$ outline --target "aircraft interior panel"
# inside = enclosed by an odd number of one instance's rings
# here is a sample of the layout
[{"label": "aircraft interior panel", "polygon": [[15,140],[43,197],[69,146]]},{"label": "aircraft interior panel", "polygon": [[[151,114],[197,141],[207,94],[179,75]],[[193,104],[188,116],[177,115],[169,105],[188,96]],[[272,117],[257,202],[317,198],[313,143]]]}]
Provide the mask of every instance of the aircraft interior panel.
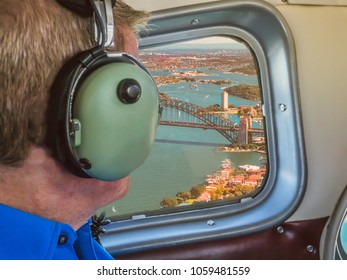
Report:
[{"label": "aircraft interior panel", "polygon": [[[149,28],[140,38],[140,49],[149,50],[143,58],[150,62],[150,55],[164,55],[163,46],[204,38],[219,36],[243,42],[254,56],[261,97],[261,103],[266,131],[266,175],[257,191],[238,200],[226,200],[195,207],[188,206],[176,207],[177,201],[182,202],[184,192],[174,199],[163,199],[161,209],[154,211],[141,211],[114,219],[106,228],[106,234],[102,236],[102,244],[118,259],[297,259],[344,258],[346,250],[345,206],[336,206],[342,193],[347,185],[347,155],[347,131],[345,127],[347,97],[346,92],[347,50],[347,5],[346,1],[273,0],[263,1],[176,1],[166,2],[153,0],[140,2],[130,0],[126,1],[137,8],[153,11]],[[191,79],[188,90],[197,90],[196,80]],[[186,84],[178,83],[175,88],[183,89]],[[155,48],[159,48],[159,54],[155,54]],[[156,73],[160,70],[173,71],[165,69],[155,69]],[[193,60],[199,56],[192,53]]]},{"label": "aircraft interior panel", "polygon": [[[286,19],[294,36],[298,66],[298,71],[305,140],[306,152],[308,163],[308,181],[306,195],[296,214],[291,218],[295,220],[322,217],[330,215],[338,198],[345,187],[347,181],[346,173],[342,171],[347,164],[347,159],[343,152],[346,148],[346,129],[339,129],[343,127],[346,112],[343,104],[347,103],[346,86],[346,80],[347,66],[344,58],[346,57],[347,37],[344,27],[347,23],[347,7],[337,7],[288,5],[277,7]],[[331,149],[332,146],[341,148]],[[330,110],[327,115],[325,109]]]}]

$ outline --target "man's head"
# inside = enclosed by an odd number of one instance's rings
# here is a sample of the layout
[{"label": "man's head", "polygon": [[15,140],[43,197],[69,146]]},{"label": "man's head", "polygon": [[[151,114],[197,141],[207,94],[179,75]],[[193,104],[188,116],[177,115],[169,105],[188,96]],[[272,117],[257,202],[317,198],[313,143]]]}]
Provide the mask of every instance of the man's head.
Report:
[{"label": "man's head", "polygon": [[[95,179],[83,180],[67,171],[52,155],[51,151],[45,146],[46,139],[48,103],[50,99],[52,85],[59,71],[65,63],[77,54],[95,47],[92,18],[84,18],[63,7],[55,0],[0,0],[0,203],[53,220],[68,224],[77,229],[98,209],[122,197],[127,193],[129,185],[129,177],[111,181],[104,181]],[[116,49],[136,55],[137,48],[136,29],[146,22],[148,16],[146,12],[135,11],[119,0],[114,10],[116,23],[115,40]]]},{"label": "man's head", "polygon": [[[29,0],[25,1],[13,0],[0,0],[0,107],[0,165],[20,165],[27,156],[32,145],[42,145],[46,137],[46,112],[50,89],[56,75],[59,70],[65,62],[77,53],[92,48],[95,44],[92,29],[92,19],[80,17],[69,10],[62,7],[54,0]],[[136,50],[136,40],[134,31],[147,21],[147,13],[135,11],[121,1],[117,1],[116,9],[114,9],[116,26],[115,42],[117,50],[125,51],[135,54]]]}]

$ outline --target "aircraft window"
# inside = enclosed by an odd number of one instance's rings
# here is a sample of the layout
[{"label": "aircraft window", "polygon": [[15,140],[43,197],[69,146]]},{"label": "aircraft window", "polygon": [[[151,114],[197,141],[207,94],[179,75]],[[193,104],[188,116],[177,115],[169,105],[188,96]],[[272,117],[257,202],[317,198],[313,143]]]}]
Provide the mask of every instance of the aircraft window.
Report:
[{"label": "aircraft window", "polygon": [[262,107],[262,98],[258,80],[257,62],[246,44],[227,37],[209,37],[207,38],[142,50],[139,55],[141,60],[152,74],[159,88],[162,116],[152,151],[145,164],[132,174],[130,190],[126,197],[111,204],[101,210],[114,219],[122,219],[141,214],[151,215],[159,213],[181,211],[239,202],[241,198],[256,195],[261,188],[267,173],[267,154]]},{"label": "aircraft window", "polygon": [[[152,15],[150,23],[151,28],[140,34],[141,57],[158,83],[163,105],[163,116],[151,154],[145,164],[132,174],[130,190],[126,197],[107,206],[107,215],[113,221],[105,227],[106,233],[100,237],[103,245],[115,257],[133,252],[231,236],[239,236],[264,230],[279,225],[295,212],[305,193],[307,171],[301,118],[294,42],[289,27],[277,10],[264,2],[235,0],[231,1],[222,1],[156,12]],[[227,167],[231,166],[227,173],[222,171],[222,163]],[[211,179],[212,187],[208,189],[206,179]],[[230,38],[235,38],[246,44],[238,44]],[[222,101],[222,97],[228,98],[228,103]],[[238,178],[243,184],[237,186]],[[242,136],[239,143],[236,135]]]}]

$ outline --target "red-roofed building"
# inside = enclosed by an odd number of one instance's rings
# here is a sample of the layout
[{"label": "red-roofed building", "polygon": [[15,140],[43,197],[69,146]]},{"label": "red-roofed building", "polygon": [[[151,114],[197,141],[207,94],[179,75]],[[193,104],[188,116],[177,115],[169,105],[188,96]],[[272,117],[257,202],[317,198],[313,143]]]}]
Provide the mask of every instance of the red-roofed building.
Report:
[{"label": "red-roofed building", "polygon": [[237,176],[233,176],[230,180],[230,182],[232,185],[236,185],[243,184],[245,180],[245,176],[241,175],[235,175]]},{"label": "red-roofed building", "polygon": [[207,202],[211,201],[211,194],[207,191],[203,192],[196,200],[196,201],[201,202]]}]

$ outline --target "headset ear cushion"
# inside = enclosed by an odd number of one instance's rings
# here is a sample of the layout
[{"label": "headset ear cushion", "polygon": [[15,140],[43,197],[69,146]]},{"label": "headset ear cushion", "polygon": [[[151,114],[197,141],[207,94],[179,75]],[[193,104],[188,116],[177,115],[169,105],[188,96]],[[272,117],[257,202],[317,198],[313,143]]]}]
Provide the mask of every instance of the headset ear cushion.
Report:
[{"label": "headset ear cushion", "polygon": [[79,80],[86,67],[84,61],[93,61],[93,55],[88,51],[78,54],[69,60],[59,71],[51,87],[47,110],[47,130],[45,143],[55,159],[56,159],[69,171],[76,176],[88,178],[91,177],[85,173],[75,161],[75,158],[71,152],[69,139],[70,127],[69,112],[74,95],[76,84]]},{"label": "headset ear cushion", "polygon": [[125,54],[108,57],[105,52],[95,52],[87,51],[77,55],[64,65],[52,86],[47,113],[48,122],[46,144],[52,152],[54,157],[69,171],[79,177],[92,177],[102,180],[115,180],[126,176],[143,163],[150,151],[151,145],[154,140],[159,114],[159,100],[158,91],[153,79],[144,67],[135,59]]},{"label": "headset ear cushion", "polygon": [[[80,137],[74,145],[75,153],[79,159],[85,160],[91,164],[84,170],[89,176],[103,180],[114,180],[127,176],[144,162],[148,155],[155,137],[156,129],[158,123],[159,105],[157,88],[151,76],[137,65],[121,62],[115,62],[100,67],[87,76],[82,83],[77,93],[73,108],[73,117],[80,125]],[[123,96],[128,95],[129,99]]]}]

